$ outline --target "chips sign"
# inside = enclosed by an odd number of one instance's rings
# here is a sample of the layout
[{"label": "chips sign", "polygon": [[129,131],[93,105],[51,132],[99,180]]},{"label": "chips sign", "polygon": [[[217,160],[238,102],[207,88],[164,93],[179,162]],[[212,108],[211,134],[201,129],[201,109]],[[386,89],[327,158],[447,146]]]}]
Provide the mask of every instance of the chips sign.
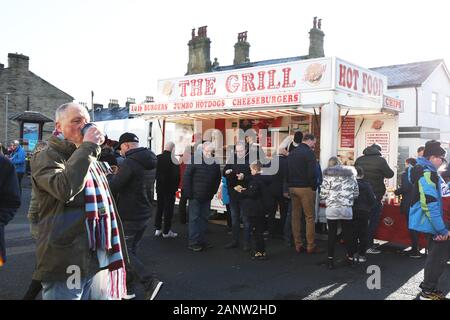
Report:
[{"label": "chips sign", "polygon": [[384,96],[383,99],[383,109],[389,110],[401,113],[404,112],[404,101],[399,99],[387,96]]}]

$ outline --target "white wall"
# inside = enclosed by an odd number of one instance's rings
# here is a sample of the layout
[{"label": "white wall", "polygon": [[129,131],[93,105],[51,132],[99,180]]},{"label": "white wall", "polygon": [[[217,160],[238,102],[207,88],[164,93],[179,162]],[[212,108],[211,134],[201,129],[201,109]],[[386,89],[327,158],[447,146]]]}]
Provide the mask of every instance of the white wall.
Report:
[{"label": "white wall", "polygon": [[388,95],[399,99],[404,100],[404,112],[399,114],[399,126],[402,127],[416,126],[416,93],[414,88],[401,88],[399,89],[388,90]]},{"label": "white wall", "polygon": [[[419,117],[419,125],[426,126],[424,127],[438,128],[443,131],[450,131],[450,116],[445,116],[445,97],[450,97],[450,80],[446,74],[443,66],[439,66],[430,76],[423,85],[423,93],[420,101],[419,110],[420,110]],[[432,93],[434,92],[438,94],[437,107],[437,112],[432,114],[431,109]],[[441,134],[441,140],[448,141],[450,140],[450,133]]]}]

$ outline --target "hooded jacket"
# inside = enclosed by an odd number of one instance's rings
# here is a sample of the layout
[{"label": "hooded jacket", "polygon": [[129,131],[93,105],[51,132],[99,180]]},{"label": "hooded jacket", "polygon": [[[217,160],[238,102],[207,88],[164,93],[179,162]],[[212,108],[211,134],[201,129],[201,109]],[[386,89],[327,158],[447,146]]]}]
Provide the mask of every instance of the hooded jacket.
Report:
[{"label": "hooded jacket", "polygon": [[443,214],[441,187],[441,180],[439,177],[436,169],[430,161],[420,156],[417,160],[417,165],[412,169],[411,176],[413,187],[411,198],[412,205],[409,212],[409,229],[431,234],[436,235],[444,235],[448,234],[448,230],[444,223]]},{"label": "hooded jacket", "polygon": [[145,224],[151,218],[154,208],[153,204],[154,190],[154,186],[156,174],[156,157],[154,153],[146,148],[141,147],[126,151],[125,158],[116,175],[109,175],[108,178],[111,189],[117,196],[117,202],[118,212],[121,218],[125,222],[133,222]]},{"label": "hooded jacket", "polygon": [[[320,196],[321,200],[325,200],[327,209],[330,208],[348,208],[353,206],[354,200],[359,194],[358,185],[355,177],[356,175],[353,168],[337,165],[339,166],[330,167],[324,170],[323,175],[323,182],[321,186]],[[353,217],[341,216],[338,210],[326,210],[327,219],[350,219]],[[333,216],[329,216],[329,212],[333,211]]]},{"label": "hooded jacket", "polygon": [[[48,147],[34,154],[30,162],[32,175],[32,186],[39,205],[39,231],[36,252],[36,269],[32,279],[43,281],[66,281],[68,277],[68,267],[76,265],[80,268],[82,278],[92,275],[98,271],[99,267],[98,259],[95,251],[90,251],[87,231],[85,223],[86,216],[85,211],[85,199],[84,190],[86,182],[86,176],[91,163],[96,160],[100,152],[100,146],[90,142],[83,142],[78,148],[72,143],[53,136],[48,139]],[[117,215],[117,221],[119,229],[124,258],[127,262],[128,257],[123,236],[121,220]]]},{"label": "hooded jacket", "polygon": [[25,152],[22,146],[19,145],[11,154],[10,157],[11,161],[14,165],[17,173],[25,173],[26,163],[25,164],[26,159]]},{"label": "hooded jacket", "polygon": [[197,157],[201,159],[201,163],[196,163],[198,159],[195,161],[191,160],[191,164],[187,164],[183,180],[183,194],[188,199],[194,199],[203,202],[212,200],[218,189],[221,182],[221,173],[219,164],[215,163],[211,163],[213,159],[208,159],[208,163],[200,156]]},{"label": "hooded jacket", "polygon": [[374,146],[370,146],[363,150],[363,156],[359,157],[355,162],[355,166],[360,166],[364,171],[364,175],[365,179],[370,183],[376,196],[378,200],[382,199],[386,191],[384,180],[386,178],[391,178],[394,176],[394,172],[392,170],[389,166],[386,160],[381,156],[381,152]]},{"label": "hooded jacket", "polygon": [[163,153],[157,156],[156,186],[156,190],[158,194],[168,194],[173,195],[178,189],[180,181],[180,167],[178,163],[173,162],[177,160],[172,158],[172,152],[168,151],[164,151]]}]

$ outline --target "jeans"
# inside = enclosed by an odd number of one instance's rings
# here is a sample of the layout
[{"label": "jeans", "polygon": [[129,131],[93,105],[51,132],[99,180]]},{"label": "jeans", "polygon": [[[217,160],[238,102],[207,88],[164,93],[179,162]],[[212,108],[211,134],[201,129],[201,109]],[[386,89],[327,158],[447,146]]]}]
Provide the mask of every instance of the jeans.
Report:
[{"label": "jeans", "polygon": [[66,281],[52,282],[42,282],[42,300],[88,300],[92,299],[91,294],[94,275],[88,278],[81,279],[79,288],[68,289],[68,284],[72,284],[71,282],[67,283]]},{"label": "jeans", "polygon": [[211,200],[202,201],[195,199],[189,199],[189,245],[202,245],[206,244],[205,236],[207,228],[208,223],[208,219],[210,212]]},{"label": "jeans", "polygon": [[164,216],[164,226],[163,233],[166,234],[170,231],[171,227],[175,201],[175,194],[159,194],[157,200],[157,212],[155,218],[155,226],[156,230],[162,230],[163,218]]},{"label": "jeans", "polygon": [[134,285],[137,279],[145,288],[151,281],[152,279],[152,273],[148,271],[148,269],[137,256],[137,250],[146,229],[146,225],[139,229],[131,228],[127,228],[127,224],[125,221],[123,224],[124,228],[125,240],[128,252],[130,263],[126,265],[127,277],[126,275],[127,284],[127,288],[129,292],[134,292]]},{"label": "jeans", "polygon": [[188,214],[187,203],[188,199],[181,193],[181,197],[178,206],[178,212],[181,225],[182,224],[186,224],[188,220]]},{"label": "jeans", "polygon": [[425,264],[424,273],[424,279],[420,286],[423,290],[428,291],[434,291],[438,289],[439,279],[444,272],[447,267],[447,261],[449,258],[450,241],[434,241],[430,235],[428,239],[428,253]]},{"label": "jeans", "polygon": [[369,216],[368,238],[368,242],[367,244],[369,248],[374,246],[374,237],[379,225],[381,214],[381,213],[383,206],[381,201],[379,200],[378,199],[376,204],[372,209]]},{"label": "jeans", "polygon": [[247,216],[243,214],[242,206],[239,200],[230,200],[230,206],[232,222],[232,241],[235,243],[239,243],[240,225],[241,218],[244,226],[244,242],[249,245],[251,241],[251,233],[250,224],[249,220]]}]

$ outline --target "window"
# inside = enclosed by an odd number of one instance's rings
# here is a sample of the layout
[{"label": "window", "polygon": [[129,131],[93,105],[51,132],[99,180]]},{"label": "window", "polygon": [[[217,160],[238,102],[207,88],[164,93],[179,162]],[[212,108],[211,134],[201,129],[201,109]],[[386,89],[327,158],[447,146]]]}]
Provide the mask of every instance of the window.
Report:
[{"label": "window", "polygon": [[450,98],[448,95],[445,100],[445,115],[448,116],[450,115]]},{"label": "window", "polygon": [[437,111],[437,93],[432,93],[431,111],[432,113],[436,113]]}]

